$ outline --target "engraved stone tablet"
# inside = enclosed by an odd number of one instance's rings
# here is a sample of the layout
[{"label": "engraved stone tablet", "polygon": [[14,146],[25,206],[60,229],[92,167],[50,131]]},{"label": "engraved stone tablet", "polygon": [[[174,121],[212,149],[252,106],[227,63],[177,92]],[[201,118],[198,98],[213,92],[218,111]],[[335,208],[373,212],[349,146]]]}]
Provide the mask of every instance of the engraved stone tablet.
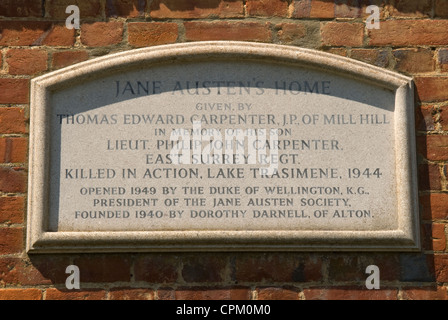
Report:
[{"label": "engraved stone tablet", "polygon": [[415,150],[413,124],[413,91],[411,79],[395,73],[341,57],[293,47],[237,42],[204,42],[156,47],[120,53],[86,62],[34,79],[32,85],[28,247],[29,252],[211,250],[414,250],[419,248]]}]

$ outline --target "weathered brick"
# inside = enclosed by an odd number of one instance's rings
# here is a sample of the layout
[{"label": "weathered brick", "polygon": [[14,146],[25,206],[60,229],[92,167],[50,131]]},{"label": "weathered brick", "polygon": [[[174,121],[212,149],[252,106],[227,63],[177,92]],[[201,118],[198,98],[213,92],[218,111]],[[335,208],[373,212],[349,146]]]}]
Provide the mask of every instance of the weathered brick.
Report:
[{"label": "weathered brick", "polygon": [[435,274],[437,282],[448,282],[448,254],[435,254],[434,257],[434,264]]},{"label": "weathered brick", "polygon": [[332,48],[326,47],[328,48],[324,48],[324,51],[329,53],[338,55],[342,56],[347,57],[348,55],[347,49],[343,48]]},{"label": "weathered brick", "polygon": [[269,42],[271,39],[270,23],[246,22],[231,22],[223,21],[221,22],[184,22],[185,30],[186,30],[185,35],[186,39],[190,41],[221,40],[259,41],[260,42]]},{"label": "weathered brick", "polygon": [[420,101],[425,102],[438,102],[448,100],[448,76],[429,76],[425,77],[421,76],[419,77],[415,77],[415,81],[417,93]]},{"label": "weathered brick", "polygon": [[448,20],[433,20],[427,19],[415,20],[390,20],[381,22],[381,26],[380,29],[371,29],[368,31],[369,39],[369,45],[376,46],[401,46],[434,45],[448,45],[448,38],[446,35],[446,31],[448,27]]},{"label": "weathered brick", "polygon": [[11,193],[22,193],[26,192],[27,180],[27,174],[23,168],[0,167],[0,192]]},{"label": "weathered brick", "polygon": [[[376,265],[379,269],[379,273],[381,281],[394,281],[399,278],[400,274],[400,262],[398,257],[396,254],[388,253],[369,253],[365,254],[359,255],[357,261],[360,271],[363,275],[362,276],[358,273],[354,270],[358,276],[359,274],[362,279],[366,279],[368,275],[365,273],[368,266],[372,265]],[[329,279],[332,280],[332,278]]]},{"label": "weathered brick", "polygon": [[305,25],[300,23],[283,23],[275,25],[277,26],[275,27],[279,30],[277,34],[279,39],[282,43],[289,44],[293,43],[297,40],[305,37],[307,33],[307,29]]},{"label": "weathered brick", "polygon": [[428,136],[422,136],[418,137],[417,141],[417,145],[419,153],[429,160],[438,161],[448,161],[448,136],[442,135],[430,135]]},{"label": "weathered brick", "polygon": [[435,278],[434,273],[434,259],[433,255],[427,255],[419,253],[412,253],[406,254],[407,253],[399,255],[400,261],[400,275],[399,280],[405,282],[433,282]]},{"label": "weathered brick", "polygon": [[331,46],[345,46],[354,47],[363,45],[363,36],[364,24],[360,23],[335,22],[324,23],[321,29],[322,39],[324,45]]},{"label": "weathered brick", "polygon": [[435,164],[420,164],[418,167],[418,173],[419,187],[420,191],[431,190],[441,190],[441,174],[440,170],[439,165]]},{"label": "weathered brick", "polygon": [[89,57],[87,51],[75,51],[72,50],[68,51],[54,52],[52,56],[52,67],[53,69],[57,69],[72,65],[83,61],[88,60]]},{"label": "weathered brick", "polygon": [[187,282],[221,282],[225,281],[225,275],[227,263],[226,255],[220,255],[216,254],[212,256],[208,255],[199,257],[195,256],[184,256],[182,259],[182,275],[183,279]]},{"label": "weathered brick", "polygon": [[318,256],[307,256],[295,255],[295,256],[280,254],[262,255],[254,254],[252,255],[238,255],[235,260],[234,275],[235,280],[242,282],[255,282],[264,281],[287,282],[295,282],[318,281],[322,280],[322,259]]},{"label": "weathered brick", "polygon": [[246,0],[246,11],[249,16],[266,16],[270,17],[275,16],[286,17],[288,13],[288,2],[285,0]]},{"label": "weathered brick", "polygon": [[6,254],[10,254],[19,253],[23,250],[23,228],[0,228],[0,255]]},{"label": "weathered brick", "polygon": [[443,223],[434,223],[430,224],[426,223],[422,225],[422,227],[424,244],[423,245],[424,249],[428,250],[439,251],[443,251],[446,249],[446,245],[445,224]]},{"label": "weathered brick", "polygon": [[335,5],[334,1],[320,0],[294,0],[293,5],[293,9],[292,18],[335,18]]},{"label": "weathered brick", "polygon": [[62,289],[50,288],[46,290],[45,300],[106,300],[106,294],[104,290],[98,289],[90,289],[74,290]]},{"label": "weathered brick", "polygon": [[448,131],[448,106],[443,106],[439,108],[440,116],[439,123],[441,124],[442,128],[442,130],[447,131]]},{"label": "weathered brick", "polygon": [[448,18],[448,2],[445,0],[435,0],[435,16],[437,17],[444,18]]},{"label": "weathered brick", "polygon": [[448,300],[448,295],[447,288],[438,286],[436,287],[407,287],[402,289],[402,298],[405,300]]},{"label": "weathered brick", "polygon": [[71,15],[66,13],[66,8],[70,5],[76,5],[80,10],[80,14],[82,19],[96,17],[101,17],[102,11],[102,0],[47,0],[46,2],[47,12],[50,18],[55,19],[62,19],[64,20]]},{"label": "weathered brick", "polygon": [[146,1],[138,0],[106,0],[106,17],[124,17],[133,18],[140,17],[144,16],[144,14],[146,7]]},{"label": "weathered brick", "polygon": [[403,49],[394,50],[393,53],[396,63],[395,68],[397,71],[412,74],[418,73],[431,72],[435,70],[435,66],[434,53],[431,49],[421,48],[409,48]]},{"label": "weathered brick", "polygon": [[42,5],[41,1],[35,0],[2,0],[0,3],[0,16],[7,17],[42,17],[43,15],[42,9]]},{"label": "weathered brick", "polygon": [[[25,103],[29,103],[29,85],[30,83],[28,79],[20,79],[0,78],[0,103],[4,104]],[[9,112],[2,109],[0,112],[0,132],[5,133],[22,133],[20,132],[4,132],[2,126],[11,127],[15,127],[16,123],[10,124],[2,123],[1,119],[8,116],[5,114]]]},{"label": "weathered brick", "polygon": [[4,138],[0,138],[0,163],[22,163],[26,162],[27,158],[28,144],[28,139],[23,137],[6,137]]},{"label": "weathered brick", "polygon": [[110,290],[109,297],[110,300],[154,300],[155,295],[154,290],[150,289],[130,288],[114,288]]},{"label": "weathered brick", "polygon": [[243,17],[243,13],[244,9],[242,0],[205,0],[207,1],[199,0],[181,1],[173,0],[155,0],[151,2],[150,13],[151,18],[158,19],[188,19],[211,18],[215,17],[224,18],[230,18]]},{"label": "weathered brick", "polygon": [[390,16],[395,17],[404,17],[419,18],[428,17],[431,15],[432,7],[432,0],[395,0],[393,5],[389,6],[388,13],[389,11]]},{"label": "weathered brick", "polygon": [[437,111],[435,107],[431,105],[429,106],[422,106],[418,108],[416,108],[415,117],[416,130],[421,131],[430,131],[435,130],[435,118],[434,118],[437,113]]},{"label": "weathered brick", "polygon": [[448,72],[448,49],[444,48],[438,51],[437,58],[438,65],[441,71],[444,72]]},{"label": "weathered brick", "polygon": [[9,74],[14,75],[34,75],[47,70],[47,63],[48,55],[45,50],[37,49],[11,49],[6,52],[6,62],[8,65],[8,70]]},{"label": "weathered brick", "polygon": [[[24,109],[19,107],[0,107],[0,132],[3,134],[18,134],[27,132],[27,128],[26,124],[27,120]],[[14,93],[21,93],[25,84],[28,85],[28,80],[24,81],[15,81],[18,80],[26,80],[24,79],[0,79],[0,102],[5,103],[13,103],[13,101],[20,101],[25,103],[24,99],[21,96],[20,98],[11,96]],[[14,88],[15,83],[19,88]],[[5,90],[2,97],[2,90]]]},{"label": "weathered brick", "polygon": [[24,219],[25,199],[24,197],[0,197],[0,224],[6,223],[11,224],[16,224],[23,223]]},{"label": "weathered brick", "polygon": [[250,300],[250,289],[243,287],[216,287],[218,288],[210,287],[181,287],[175,290],[175,296],[176,300]]},{"label": "weathered brick", "polygon": [[335,255],[329,257],[328,266],[328,276],[331,281],[359,281],[365,278],[365,268],[360,261],[360,257],[357,255]]},{"label": "weathered brick", "polygon": [[28,289],[0,289],[0,300],[42,300],[42,291],[39,289],[34,288],[30,288]]},{"label": "weathered brick", "polygon": [[384,50],[370,49],[354,49],[352,50],[351,51],[351,58],[377,66],[385,68],[388,67],[389,63],[389,59],[388,52]]},{"label": "weathered brick", "polygon": [[420,198],[420,202],[422,206],[423,210],[422,214],[424,220],[448,220],[448,193],[431,193],[433,194],[422,195]]},{"label": "weathered brick", "polygon": [[131,262],[131,257],[124,254],[120,255],[100,255],[95,254],[93,255],[84,255],[78,258],[74,259],[74,264],[79,267],[81,276],[81,282],[109,282],[130,281],[131,276],[130,272]]},{"label": "weathered brick", "polygon": [[306,300],[397,300],[398,290],[396,289],[381,288],[378,290],[368,290],[367,288],[353,287],[342,287],[332,288],[319,287],[315,288],[303,289]]},{"label": "weathered brick", "polygon": [[94,23],[86,24],[82,24],[81,29],[81,42],[87,46],[92,47],[98,47],[111,45],[121,43],[123,36],[123,22],[96,22]]},{"label": "weathered brick", "polygon": [[136,256],[134,265],[135,281],[145,281],[151,283],[173,283],[177,281],[178,277],[178,270],[180,267],[180,262],[179,257],[174,255],[152,254],[146,255],[140,255]]},{"label": "weathered brick", "polygon": [[261,288],[257,288],[257,294],[258,300],[299,300],[299,295],[300,289],[292,287],[259,287]]},{"label": "weathered brick", "polygon": [[176,42],[178,35],[178,27],[176,23],[154,22],[137,22],[133,23],[128,23],[128,40],[130,45],[137,47],[141,47],[157,45],[167,44]]}]

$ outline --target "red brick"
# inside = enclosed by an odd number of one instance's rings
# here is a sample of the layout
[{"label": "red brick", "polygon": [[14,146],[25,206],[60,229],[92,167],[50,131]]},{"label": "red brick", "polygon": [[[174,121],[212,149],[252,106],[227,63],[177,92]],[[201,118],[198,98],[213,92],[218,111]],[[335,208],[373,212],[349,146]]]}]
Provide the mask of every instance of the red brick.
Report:
[{"label": "red brick", "polygon": [[[379,268],[380,274],[380,279],[383,281],[394,281],[400,277],[400,263],[399,258],[396,254],[382,253],[366,253],[358,256],[356,260],[360,272],[359,273],[355,270],[353,270],[357,278],[359,274],[360,281],[365,280],[369,275],[365,273],[367,267],[371,265],[375,265]],[[332,280],[331,276],[329,280]]]},{"label": "red brick", "polygon": [[266,16],[270,17],[275,16],[286,17],[288,13],[288,2],[285,0],[246,0],[246,11],[249,16]]},{"label": "red brick", "polygon": [[430,287],[408,287],[402,289],[402,298],[405,300],[448,300],[448,293],[446,287],[436,287],[438,288]]},{"label": "red brick", "polygon": [[429,72],[435,71],[435,66],[434,53],[431,49],[421,48],[411,48],[409,49],[399,49],[393,51],[393,55],[396,61],[395,69],[400,72],[403,72],[411,74]]},{"label": "red brick", "polygon": [[421,102],[438,102],[448,100],[448,76],[443,76],[435,77],[429,76],[427,77],[416,77],[415,82],[418,96]]},{"label": "red brick", "polygon": [[430,135],[428,136],[422,136],[418,137],[417,141],[417,145],[419,153],[423,155],[426,159],[436,161],[448,161],[448,136],[440,135]]},{"label": "red brick", "polygon": [[211,288],[209,287],[190,287],[186,288],[180,287],[175,292],[175,296],[176,300],[250,300],[250,288],[238,287]]},{"label": "red brick", "polygon": [[41,1],[35,0],[2,0],[0,3],[0,16],[7,17],[43,17],[42,10],[42,6]]},{"label": "red brick", "polygon": [[259,281],[293,282],[318,281],[322,279],[322,261],[320,257],[281,254],[261,255],[256,254],[252,255],[238,255],[235,261],[235,279],[240,282],[261,282]]},{"label": "red brick", "polygon": [[[26,121],[25,113],[23,108],[15,107],[2,107],[0,110],[0,132],[3,134],[8,134],[15,133],[13,134],[25,133],[27,132]],[[12,81],[6,85],[2,85],[2,81],[0,81],[0,93],[2,88],[2,87],[6,90],[10,89],[13,90],[12,85],[16,84],[22,85],[23,83],[22,81],[16,82],[17,81]],[[17,80],[15,79],[4,79],[7,80]],[[5,96],[5,102],[8,100]]]},{"label": "red brick", "polygon": [[435,0],[435,16],[438,17],[444,18],[448,18],[448,2],[445,0]]},{"label": "red brick", "polygon": [[0,163],[23,163],[27,161],[28,143],[28,139],[21,137],[8,137],[4,138],[0,138]]},{"label": "red brick", "polygon": [[160,300],[175,300],[176,298],[175,290],[171,288],[159,288],[157,291],[157,299]]},{"label": "red brick", "polygon": [[154,300],[155,294],[154,295],[154,290],[150,289],[128,288],[114,288],[110,290],[109,300]]},{"label": "red brick", "polygon": [[0,224],[6,223],[11,224],[16,224],[23,223],[24,219],[25,199],[24,197],[0,197]]},{"label": "red brick", "polygon": [[109,282],[130,281],[131,273],[130,275],[131,259],[128,255],[85,255],[75,259],[73,264],[79,267],[81,282]]},{"label": "red brick", "polygon": [[418,167],[418,173],[419,187],[420,191],[431,190],[441,190],[441,174],[440,170],[439,165],[435,164],[420,164]]},{"label": "red brick", "polygon": [[137,281],[145,281],[151,283],[172,283],[177,282],[178,278],[178,269],[180,268],[180,264],[179,257],[174,255],[152,254],[146,255],[138,255],[135,259],[134,267],[135,279]]},{"label": "red brick", "polygon": [[389,12],[390,16],[395,17],[406,17],[417,18],[428,17],[431,15],[432,5],[432,0],[395,0],[394,5],[389,7]]},{"label": "red brick", "polygon": [[[18,79],[0,78],[0,103],[5,104],[24,103],[29,103],[29,85],[30,83],[28,79]],[[5,133],[9,133],[4,131],[3,132],[3,127],[8,127],[15,128],[17,124],[8,124],[2,122],[2,118],[4,118],[8,112],[2,109],[0,112],[0,132]],[[13,133],[21,133],[19,132],[10,132]]]},{"label": "red brick", "polygon": [[293,5],[294,7],[292,15],[292,18],[335,18],[335,6],[334,1],[320,0],[294,0]]},{"label": "red brick", "polygon": [[243,17],[243,13],[244,9],[242,0],[191,0],[187,1],[169,0],[155,0],[151,2],[150,13],[151,18],[156,19],[187,19],[210,18],[216,17],[223,18],[230,18]]},{"label": "red brick", "polygon": [[331,46],[363,46],[363,38],[364,24],[360,23],[336,22],[330,22],[323,25],[321,29],[322,39],[324,45]]},{"label": "red brick", "polygon": [[47,63],[48,55],[45,50],[37,49],[11,49],[6,52],[6,62],[8,65],[8,70],[9,74],[14,75],[34,75],[47,70]]},{"label": "red brick", "polygon": [[47,0],[46,2],[47,10],[49,17],[55,19],[62,19],[64,20],[71,15],[66,13],[66,8],[70,5],[75,5],[79,7],[80,11],[81,19],[93,17],[101,17],[102,7],[101,0]]},{"label": "red brick", "polygon": [[41,45],[43,40],[48,32],[51,30],[52,24],[51,22],[39,21],[0,21],[0,46],[20,46],[37,45]]},{"label": "red brick", "polygon": [[415,118],[416,130],[421,131],[430,131],[435,130],[435,117],[437,113],[436,107],[432,106],[421,106],[421,107],[414,109],[416,110],[415,114]]},{"label": "red brick", "polygon": [[89,57],[87,51],[75,51],[69,50],[71,51],[54,52],[52,58],[52,67],[53,69],[57,69],[69,66],[83,61],[88,60]]},{"label": "red brick", "polygon": [[381,22],[381,26],[380,29],[370,29],[368,32],[370,38],[369,45],[376,46],[403,46],[426,45],[448,45],[448,38],[446,35],[446,31],[448,27],[448,20],[431,20],[427,19],[419,20],[399,20],[390,20]]},{"label": "red brick", "polygon": [[385,68],[389,65],[389,61],[388,52],[384,50],[372,49],[355,49],[351,50],[351,58],[377,66]]},{"label": "red brick", "polygon": [[434,257],[434,265],[436,278],[437,282],[448,282],[448,254],[435,254]]},{"label": "red brick", "polygon": [[278,34],[277,32],[278,37],[281,42],[281,43],[290,44],[297,40],[305,37],[307,33],[307,30],[305,25],[298,23],[283,23],[276,25],[276,28],[279,29]]},{"label": "red brick", "polygon": [[439,251],[444,251],[446,248],[445,224],[441,223],[434,223],[430,224],[422,224],[424,244],[424,249],[428,250]]},{"label": "red brick", "polygon": [[19,253],[23,250],[23,228],[0,228],[0,255],[6,254],[10,254]]},{"label": "red brick", "polygon": [[422,206],[423,210],[423,220],[448,220],[448,194],[440,193],[434,193],[432,194],[424,195],[420,197],[420,202]]},{"label": "red brick", "polygon": [[32,289],[0,289],[0,300],[42,300],[42,291],[39,289],[30,288]]},{"label": "red brick", "polygon": [[314,288],[304,289],[305,300],[397,300],[398,290],[396,289],[382,289],[376,290],[374,289],[370,290],[366,288],[353,287],[349,287],[327,288],[321,287],[323,288]]},{"label": "red brick", "polygon": [[54,25],[48,34],[42,42],[43,45],[54,46],[70,46],[74,45],[75,41],[75,29],[69,29],[64,25]]},{"label": "red brick", "polygon": [[104,290],[98,289],[91,289],[71,290],[51,288],[46,290],[45,300],[106,300],[106,294]]},{"label": "red brick", "polygon": [[364,6],[362,5],[366,2],[365,1],[355,0],[335,0],[335,17],[340,18],[358,18],[362,16],[365,11],[366,11]]},{"label": "red brick", "polygon": [[262,42],[270,42],[271,38],[270,23],[246,22],[231,22],[223,21],[221,22],[185,22],[184,25],[186,30],[185,35],[186,39],[190,41],[221,40],[257,41]]},{"label": "red brick", "polygon": [[138,22],[134,23],[128,23],[128,40],[130,45],[137,47],[143,47],[147,46],[167,44],[171,43],[175,43],[178,37],[178,27],[176,23],[152,22]]},{"label": "red brick", "polygon": [[116,44],[121,42],[123,37],[123,22],[96,22],[89,24],[83,24],[81,27],[81,41],[84,45],[92,47],[105,46]]},{"label": "red brick", "polygon": [[146,8],[146,1],[136,0],[107,0],[106,5],[106,17],[126,17],[130,18],[143,17]]},{"label": "red brick", "polygon": [[442,127],[442,130],[447,131],[448,131],[448,106],[443,106],[439,108],[440,115],[440,119],[439,121]]},{"label": "red brick", "polygon": [[22,193],[26,192],[27,180],[27,174],[23,168],[0,167],[0,192],[11,193]]},{"label": "red brick", "polygon": [[257,294],[258,300],[299,300],[299,294],[300,290],[298,288],[290,287],[283,287],[279,288],[273,287],[262,287],[257,289]]}]

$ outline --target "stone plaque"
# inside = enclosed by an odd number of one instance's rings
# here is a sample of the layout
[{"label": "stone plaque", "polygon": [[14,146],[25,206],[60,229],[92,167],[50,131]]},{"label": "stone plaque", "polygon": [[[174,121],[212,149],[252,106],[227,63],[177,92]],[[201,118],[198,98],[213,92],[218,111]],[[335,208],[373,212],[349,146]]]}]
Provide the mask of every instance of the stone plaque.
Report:
[{"label": "stone plaque", "polygon": [[234,42],[203,42],[147,48],[116,54],[86,62],[36,78],[32,83],[28,247],[31,252],[108,251],[263,250],[414,250],[419,248],[415,150],[413,124],[413,91],[411,79],[395,73],[341,57],[315,51],[283,46]]}]

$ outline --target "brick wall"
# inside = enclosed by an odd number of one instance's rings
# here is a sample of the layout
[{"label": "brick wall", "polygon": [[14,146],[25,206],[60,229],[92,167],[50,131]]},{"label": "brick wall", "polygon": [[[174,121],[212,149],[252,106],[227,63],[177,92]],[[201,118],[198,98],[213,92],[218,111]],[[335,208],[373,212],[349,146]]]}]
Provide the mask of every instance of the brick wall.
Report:
[{"label": "brick wall", "polygon": [[[188,0],[1,0],[0,8],[0,299],[273,299],[448,299],[448,256],[447,247],[448,189],[448,0]],[[419,253],[193,253],[27,255],[25,251],[30,79],[47,72],[110,53],[148,46],[202,40],[241,40],[292,45],[317,49],[353,58],[414,77],[417,89],[416,111],[419,193],[423,250]],[[65,267],[76,264],[81,269],[81,290],[65,290]],[[65,28],[66,7],[71,4],[78,5],[81,11],[81,27],[78,31]],[[381,290],[365,289],[366,267],[372,263],[381,269]],[[370,3],[381,8],[381,22],[379,30],[365,28],[366,8]]]}]

